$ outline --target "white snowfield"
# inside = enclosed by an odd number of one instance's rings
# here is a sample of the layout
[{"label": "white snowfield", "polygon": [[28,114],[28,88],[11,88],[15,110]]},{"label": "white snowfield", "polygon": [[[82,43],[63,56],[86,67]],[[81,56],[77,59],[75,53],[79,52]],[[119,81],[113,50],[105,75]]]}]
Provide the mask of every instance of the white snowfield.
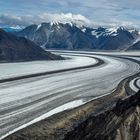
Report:
[{"label": "white snowfield", "polygon": [[140,80],[140,76],[136,83],[138,88],[139,88],[138,90],[140,90]]},{"label": "white snowfield", "polygon": [[[0,85],[0,135],[0,139],[2,139],[8,135],[18,130],[34,123],[54,114],[62,111],[66,109],[73,108],[90,101],[96,98],[109,94],[116,89],[117,86],[123,79],[139,72],[140,68],[139,64],[132,61],[126,59],[109,56],[96,55],[92,54],[76,54],[73,52],[68,52],[64,55],[73,58],[68,60],[62,61],[52,62],[51,66],[50,70],[56,70],[62,68],[90,65],[96,64],[98,62],[90,56],[103,60],[105,63],[102,65],[95,67],[86,68],[64,72],[25,79],[8,82],[2,83]],[[22,67],[13,68],[12,70],[12,65],[7,63],[5,68],[8,68],[7,72],[8,74],[11,68],[11,73],[7,76],[10,77],[13,69],[18,75],[25,74],[22,70],[27,68],[27,63],[25,63],[25,68],[19,63],[14,65],[19,66],[19,65]],[[30,69],[26,70],[26,74],[28,73],[34,71],[31,66]],[[30,62],[30,65],[34,67],[36,62]],[[46,64],[44,70],[48,69]],[[51,63],[51,62],[45,62],[45,61],[41,63]],[[36,70],[40,69],[39,65]],[[18,69],[22,71],[18,73]],[[5,76],[0,78],[5,78],[6,74],[5,72]]]},{"label": "white snowfield", "polygon": [[124,51],[118,52],[120,51],[116,52],[118,51],[106,52],[98,52],[84,51],[70,51],[62,50],[64,51],[60,50],[46,50],[49,51],[53,52],[57,53],[55,52],[66,53],[77,53],[88,54],[92,54],[107,55],[122,56],[135,56],[136,57],[137,55],[137,58],[140,58],[140,51],[132,51],[124,52],[126,51],[122,52]]},{"label": "white snowfield", "polygon": [[[132,90],[136,92],[138,92],[140,89],[140,77],[136,77],[138,78],[135,78],[131,81],[130,81],[129,85]],[[135,84],[135,82],[136,82],[136,83]]]},{"label": "white snowfield", "polygon": [[59,70],[72,68],[84,66],[93,65],[99,62],[97,60],[92,58],[86,57],[84,59],[79,56],[80,57],[71,56],[71,57],[63,55],[61,56],[64,57],[68,57],[66,58],[70,60],[54,61],[37,61],[27,62],[9,63],[1,63],[0,66],[0,80],[3,79],[14,77],[22,76],[27,75],[39,73],[53,71]]}]

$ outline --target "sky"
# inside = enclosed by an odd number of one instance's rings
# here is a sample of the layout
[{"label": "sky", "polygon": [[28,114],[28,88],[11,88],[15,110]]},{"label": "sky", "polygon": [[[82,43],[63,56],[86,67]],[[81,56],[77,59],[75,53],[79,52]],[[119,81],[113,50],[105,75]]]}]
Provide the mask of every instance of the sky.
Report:
[{"label": "sky", "polygon": [[111,26],[125,26],[140,27],[140,0],[0,0],[0,25],[5,25],[14,26],[18,25],[23,26],[27,26],[31,24],[39,24],[42,22],[47,22],[54,21],[65,22],[70,21],[87,25],[93,25],[98,26],[102,25]]}]

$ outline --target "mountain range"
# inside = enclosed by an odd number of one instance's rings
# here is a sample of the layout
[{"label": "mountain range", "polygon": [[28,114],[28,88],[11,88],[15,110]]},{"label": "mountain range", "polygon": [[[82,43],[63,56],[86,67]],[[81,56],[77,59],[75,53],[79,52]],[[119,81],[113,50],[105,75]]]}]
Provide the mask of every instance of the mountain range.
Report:
[{"label": "mountain range", "polygon": [[14,26],[10,26],[6,25],[8,26],[0,25],[0,28],[7,32],[12,32],[10,33],[18,32],[24,29],[26,27],[22,26],[18,26],[20,25]]},{"label": "mountain range", "polygon": [[79,27],[72,23],[64,23],[66,24],[55,22],[51,22],[49,23],[43,23],[39,25],[31,25],[16,33],[16,35],[20,37],[24,37],[32,41],[43,48],[51,49],[55,49],[82,50],[95,50],[99,51],[101,50],[105,50],[112,51],[110,50],[118,51],[135,50],[139,50],[140,49],[139,45],[139,41],[140,35],[138,30],[133,29],[129,29],[122,27],[103,27],[93,28],[85,27],[83,26]]},{"label": "mountain range", "polygon": [[0,62],[11,62],[24,61],[41,60],[46,60],[61,59],[61,57],[50,53],[50,52],[45,51],[37,45],[31,41],[27,39],[22,37],[18,37],[10,33],[5,32],[4,30],[0,29]]}]

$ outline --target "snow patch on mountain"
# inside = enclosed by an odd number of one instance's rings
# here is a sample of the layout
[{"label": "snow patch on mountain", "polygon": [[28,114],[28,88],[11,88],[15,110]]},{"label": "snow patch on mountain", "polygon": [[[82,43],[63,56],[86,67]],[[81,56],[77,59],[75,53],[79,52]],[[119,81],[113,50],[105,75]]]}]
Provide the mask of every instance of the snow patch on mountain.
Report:
[{"label": "snow patch on mountain", "polygon": [[55,21],[51,21],[50,24],[51,26],[55,25],[59,25],[59,22]]},{"label": "snow patch on mountain", "polygon": [[113,27],[115,28],[111,27],[112,28],[102,28],[102,31],[100,31],[100,28],[95,29],[90,33],[97,38],[99,38],[101,36],[117,36],[118,34],[118,28]]},{"label": "snow patch on mountain", "polygon": [[118,35],[117,31],[118,33],[118,28],[113,27],[115,28],[110,28],[106,29],[106,33],[109,35],[116,36]]},{"label": "snow patch on mountain", "polygon": [[80,30],[83,32],[86,32],[86,28],[84,28]]},{"label": "snow patch on mountain", "polygon": [[95,30],[90,33],[97,38],[98,38],[102,35],[100,34]]},{"label": "snow patch on mountain", "polygon": [[37,31],[38,30],[40,29],[42,25],[40,23],[37,27]]}]

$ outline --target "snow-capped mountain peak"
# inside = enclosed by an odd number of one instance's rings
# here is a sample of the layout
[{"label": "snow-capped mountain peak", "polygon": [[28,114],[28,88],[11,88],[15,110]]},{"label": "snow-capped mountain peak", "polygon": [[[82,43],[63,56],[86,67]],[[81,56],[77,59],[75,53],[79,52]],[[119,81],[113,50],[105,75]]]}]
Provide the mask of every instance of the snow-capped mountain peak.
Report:
[{"label": "snow-capped mountain peak", "polygon": [[[49,48],[66,49],[64,48],[70,49],[74,48],[75,49],[81,48],[88,49],[94,49],[111,50],[124,49],[133,42],[138,38],[138,33],[136,32],[130,32],[127,28],[121,27],[107,27],[91,28],[84,26],[80,26],[80,27],[71,22],[62,22],[64,23],[56,22],[52,22],[48,23],[44,23],[37,25],[33,25],[26,28],[18,33],[18,36],[22,36],[27,38],[33,41],[37,44],[44,48],[44,47]],[[36,28],[37,29],[39,30],[37,32]]]},{"label": "snow-capped mountain peak", "polygon": [[58,25],[60,23],[56,21],[51,21],[50,24],[52,26],[54,25]]},{"label": "snow-capped mountain peak", "polygon": [[106,29],[106,31],[112,34],[115,33],[117,33],[118,28],[113,27],[111,28]]}]

